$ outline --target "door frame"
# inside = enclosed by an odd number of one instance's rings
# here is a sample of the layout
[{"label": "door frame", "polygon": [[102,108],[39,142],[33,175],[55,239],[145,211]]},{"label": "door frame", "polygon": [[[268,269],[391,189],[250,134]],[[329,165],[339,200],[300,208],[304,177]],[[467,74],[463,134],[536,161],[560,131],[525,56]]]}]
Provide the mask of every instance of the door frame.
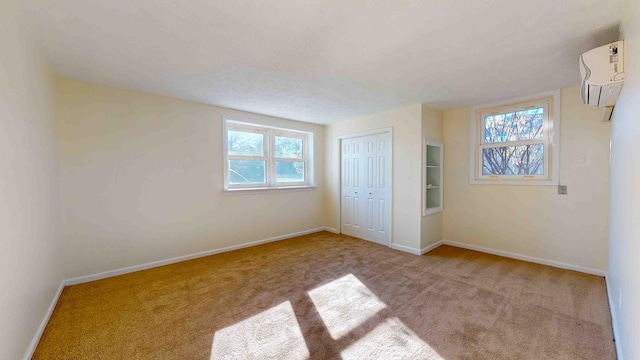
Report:
[{"label": "door frame", "polygon": [[342,140],[347,139],[380,134],[389,133],[391,141],[390,156],[390,163],[389,170],[391,174],[390,179],[390,186],[391,190],[389,198],[390,210],[391,215],[390,224],[390,237],[387,246],[391,248],[393,241],[393,219],[394,215],[393,208],[393,194],[394,190],[393,183],[393,145],[394,141],[393,136],[393,127],[386,127],[377,129],[354,133],[340,135],[338,136],[339,170],[339,187],[338,192],[339,196],[337,216],[337,230],[338,234],[342,234],[341,230],[342,224],[342,183],[343,177],[342,170]]}]

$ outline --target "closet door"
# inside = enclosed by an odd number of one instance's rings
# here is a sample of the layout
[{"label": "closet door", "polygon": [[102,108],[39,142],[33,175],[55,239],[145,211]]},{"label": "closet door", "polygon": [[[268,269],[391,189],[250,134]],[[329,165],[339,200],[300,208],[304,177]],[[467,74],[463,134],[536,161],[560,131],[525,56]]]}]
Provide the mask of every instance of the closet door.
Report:
[{"label": "closet door", "polygon": [[391,133],[381,133],[383,134],[343,139],[341,143],[341,163],[342,169],[341,190],[341,225],[342,233],[389,246],[391,239]]},{"label": "closet door", "polygon": [[347,235],[358,237],[362,237],[360,214],[361,209],[360,186],[360,162],[361,146],[362,138],[353,138],[351,139],[343,139],[341,142],[341,165],[342,169],[341,188],[341,232]]},{"label": "closet door", "polygon": [[367,136],[362,138],[362,149],[360,158],[361,176],[359,195],[361,193],[361,210],[359,216],[361,220],[362,228],[362,238],[371,241],[377,242],[377,223],[378,219],[377,208],[377,186],[378,176],[377,153],[377,135]]},{"label": "closet door", "polygon": [[391,245],[391,217],[392,211],[391,206],[392,192],[391,183],[392,175],[391,133],[384,133],[376,136],[376,166],[377,168],[375,186],[376,186],[375,193],[376,195],[375,200],[376,216],[375,241],[384,245]]}]

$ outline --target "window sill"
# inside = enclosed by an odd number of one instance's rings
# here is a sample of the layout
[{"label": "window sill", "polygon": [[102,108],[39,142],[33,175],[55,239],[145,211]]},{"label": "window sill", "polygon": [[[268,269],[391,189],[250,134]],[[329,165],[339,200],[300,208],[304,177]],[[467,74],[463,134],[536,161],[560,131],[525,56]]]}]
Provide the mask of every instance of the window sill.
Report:
[{"label": "window sill", "polygon": [[422,216],[424,217],[438,213],[443,212],[443,208],[441,207],[438,207],[434,208],[424,209],[423,212]]},{"label": "window sill", "polygon": [[223,192],[228,193],[252,193],[280,191],[298,191],[303,190],[314,189],[318,187],[315,185],[305,185],[303,186],[294,186],[272,187],[246,188],[242,188],[224,189]]},{"label": "window sill", "polygon": [[483,180],[474,179],[470,180],[470,185],[506,185],[529,186],[557,186],[559,183],[555,180]]}]

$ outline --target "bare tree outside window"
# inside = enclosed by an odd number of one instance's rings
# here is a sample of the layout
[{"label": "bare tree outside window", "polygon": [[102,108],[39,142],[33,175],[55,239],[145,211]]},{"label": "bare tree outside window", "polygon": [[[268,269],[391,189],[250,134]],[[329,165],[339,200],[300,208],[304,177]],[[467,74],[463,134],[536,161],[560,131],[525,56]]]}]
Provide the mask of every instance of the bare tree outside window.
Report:
[{"label": "bare tree outside window", "polygon": [[[544,108],[538,107],[512,112],[485,116],[483,120],[484,136],[484,144],[489,146],[482,147],[482,175],[544,175],[544,144],[535,140],[544,138]],[[494,148],[491,144],[497,144]]]}]

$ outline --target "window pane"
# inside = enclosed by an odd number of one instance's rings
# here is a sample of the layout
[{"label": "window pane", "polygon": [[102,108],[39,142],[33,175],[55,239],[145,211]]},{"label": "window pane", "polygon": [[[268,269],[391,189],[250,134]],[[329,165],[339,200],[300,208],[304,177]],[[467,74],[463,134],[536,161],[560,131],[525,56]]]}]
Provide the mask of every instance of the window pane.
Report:
[{"label": "window pane", "polygon": [[258,156],[264,156],[264,135],[260,133],[245,132],[229,130],[228,133],[228,154],[231,155]]},{"label": "window pane", "polygon": [[266,182],[265,171],[265,161],[253,160],[229,160],[229,184],[261,184]]},{"label": "window pane", "polygon": [[276,166],[276,182],[305,182],[305,162],[285,161],[277,161]]},{"label": "window pane", "polygon": [[491,115],[484,118],[485,138],[485,143],[493,143],[511,141],[538,139],[543,138],[543,129],[544,107],[535,108],[500,114]]},{"label": "window pane", "polygon": [[486,148],[482,149],[482,175],[544,175],[544,144],[529,145],[504,147]]},{"label": "window pane", "polygon": [[303,156],[303,140],[300,138],[296,138],[279,136],[275,136],[275,141],[276,157],[281,158],[286,158],[301,159]]}]

